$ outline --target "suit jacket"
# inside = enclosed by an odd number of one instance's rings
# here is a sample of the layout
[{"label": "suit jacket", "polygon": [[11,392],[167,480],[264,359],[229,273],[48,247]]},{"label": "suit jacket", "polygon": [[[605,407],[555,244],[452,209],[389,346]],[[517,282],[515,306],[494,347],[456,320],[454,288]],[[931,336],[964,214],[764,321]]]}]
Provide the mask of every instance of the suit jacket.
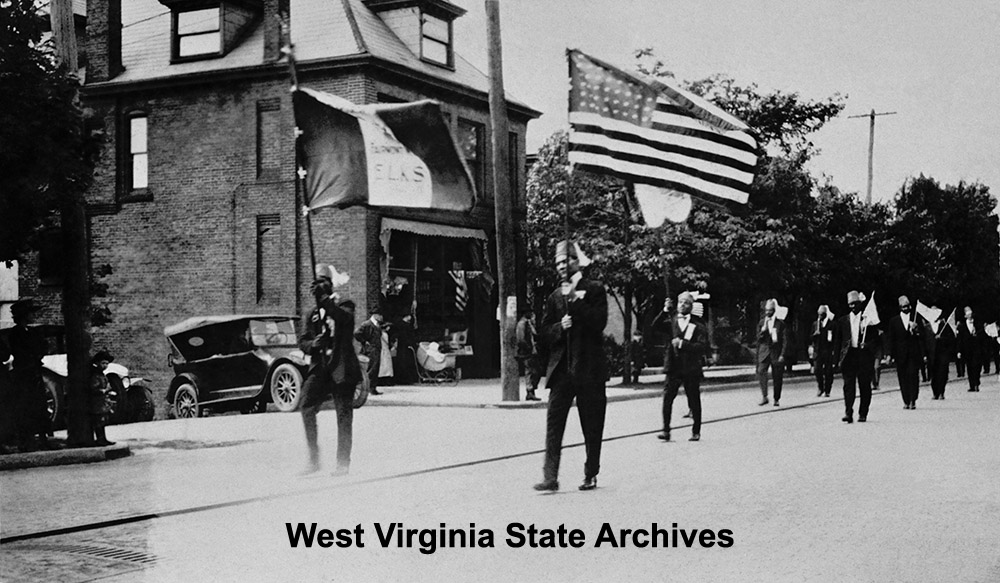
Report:
[{"label": "suit jacket", "polygon": [[371,319],[366,319],[358,328],[354,336],[361,344],[362,348],[362,352],[370,358],[377,357],[381,351],[381,345],[382,331],[381,327],[372,322]]},{"label": "suit jacket", "polygon": [[361,370],[353,342],[354,320],[353,315],[340,307],[332,298],[326,298],[304,318],[299,345],[304,352],[310,355],[309,373],[326,374],[328,379],[345,391],[352,391],[361,378]]},{"label": "suit jacket", "polygon": [[[682,329],[679,325],[677,315],[670,316],[665,312],[660,312],[652,323],[652,328],[665,332],[667,342],[664,357],[664,370],[668,377],[689,378],[687,377],[701,378],[703,373],[703,358],[705,349],[708,344],[707,330],[704,324],[692,315],[686,328]],[[680,346],[676,347],[672,344],[673,339],[680,339]]]},{"label": "suit jacket", "polygon": [[771,334],[764,329],[766,318],[761,318],[757,328],[757,350],[756,354],[758,363],[763,362],[769,358],[774,362],[785,356],[787,341],[786,327],[784,321],[775,318],[773,326],[776,338],[773,338]]},{"label": "suit jacket", "polygon": [[836,320],[831,319],[817,320],[813,324],[810,342],[813,348],[815,355],[832,355],[834,351],[834,332]]},{"label": "suit jacket", "polygon": [[[852,339],[850,318],[852,314],[848,313],[837,320],[835,327],[835,345],[838,349],[838,365],[842,366],[851,344]],[[877,325],[870,325],[863,319],[859,328],[859,348],[868,359],[875,359],[876,346],[880,341],[880,333]]]},{"label": "suit jacket", "polygon": [[[607,297],[603,286],[597,281],[581,278],[569,298],[563,295],[561,288],[555,289],[547,298],[540,332],[548,357],[546,372],[547,387],[552,387],[557,366],[574,381],[604,385],[607,379],[607,368],[603,345],[603,332],[607,322]],[[573,326],[568,330],[562,330],[561,319],[567,313],[573,318]]]},{"label": "suit jacket", "polygon": [[963,359],[967,362],[979,362],[982,354],[985,335],[982,329],[978,323],[974,321],[974,334],[968,330],[967,321],[964,320],[958,324],[957,352],[961,353]]},{"label": "suit jacket", "polygon": [[915,313],[910,313],[910,328],[904,326],[901,314],[897,314],[889,320],[885,331],[884,342],[884,351],[890,355],[896,362],[896,367],[919,367],[925,353],[924,336],[924,326]]},{"label": "suit jacket", "polygon": [[956,345],[956,338],[953,331],[950,326],[942,322],[936,334],[930,324],[925,326],[924,344],[925,352],[930,362],[950,362]]}]

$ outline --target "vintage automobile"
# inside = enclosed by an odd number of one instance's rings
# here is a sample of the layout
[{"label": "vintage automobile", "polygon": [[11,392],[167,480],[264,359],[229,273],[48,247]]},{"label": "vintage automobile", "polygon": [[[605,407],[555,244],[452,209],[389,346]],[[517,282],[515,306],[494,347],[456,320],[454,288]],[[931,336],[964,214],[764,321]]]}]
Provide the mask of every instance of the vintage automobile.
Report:
[{"label": "vintage automobile", "polygon": [[[168,361],[175,375],[170,384],[166,398],[173,416],[179,418],[199,417],[211,411],[240,411],[244,413],[264,412],[270,402],[280,411],[295,411],[301,402],[303,379],[309,365],[309,357],[297,346],[296,317],[284,315],[215,315],[190,318],[163,329],[171,350]],[[355,389],[354,407],[358,408],[366,402],[368,394],[368,381],[365,377]]]},{"label": "vintage automobile", "polygon": [[[155,405],[152,392],[143,379],[131,377],[128,368],[116,362],[111,362],[105,372],[109,385],[109,395],[113,406],[108,422],[112,424],[118,424],[152,420],[155,413]],[[53,428],[60,429],[66,427],[67,401],[65,387],[68,367],[65,349],[65,332],[61,325],[38,325],[46,341],[47,353],[42,359],[42,379],[46,388],[48,409]]]}]

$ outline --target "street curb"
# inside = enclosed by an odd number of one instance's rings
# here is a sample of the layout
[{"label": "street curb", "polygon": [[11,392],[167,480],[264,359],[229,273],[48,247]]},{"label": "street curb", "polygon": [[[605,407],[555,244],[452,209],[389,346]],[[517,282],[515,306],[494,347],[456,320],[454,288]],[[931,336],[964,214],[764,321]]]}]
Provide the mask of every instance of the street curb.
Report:
[{"label": "street curb", "polygon": [[[367,401],[364,407],[386,407],[390,406],[403,407],[441,407],[479,409],[505,409],[509,410],[530,409],[547,409],[547,401],[518,401],[486,403],[427,401],[423,402],[410,400],[375,397]],[[616,391],[631,391],[627,393],[607,395],[608,403],[663,397],[663,383],[642,383],[643,387],[608,387]],[[703,393],[708,392],[753,389],[759,387],[755,376],[751,376],[746,381],[737,376],[735,382],[732,378],[703,385],[700,388]],[[802,375],[785,377],[785,384],[797,384],[814,380],[812,376]]]},{"label": "street curb", "polygon": [[131,452],[128,444],[117,444],[113,446],[101,447],[75,448],[55,451],[43,451],[0,455],[0,471],[39,467],[100,462],[131,456]]}]

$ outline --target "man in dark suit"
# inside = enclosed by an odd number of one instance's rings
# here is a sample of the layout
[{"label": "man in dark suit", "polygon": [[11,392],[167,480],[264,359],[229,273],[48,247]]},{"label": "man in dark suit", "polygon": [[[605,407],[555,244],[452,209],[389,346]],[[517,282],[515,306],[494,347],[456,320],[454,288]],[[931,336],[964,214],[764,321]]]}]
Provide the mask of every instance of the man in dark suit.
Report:
[{"label": "man in dark suit", "polygon": [[597,485],[606,408],[605,382],[607,377],[602,335],[607,321],[607,296],[601,283],[584,278],[579,269],[584,258],[575,244],[569,245],[564,241],[557,244],[555,262],[563,284],[548,296],[539,333],[548,352],[546,380],[550,392],[547,411],[546,450],[542,481],[534,486],[537,491],[558,491],[558,475],[563,436],[568,413],[575,397],[585,443],[586,459],[581,490],[593,490]]},{"label": "man in dark suit", "polygon": [[890,319],[886,330],[884,350],[894,361],[905,409],[914,409],[919,392],[920,376],[920,367],[924,358],[924,334],[923,325],[918,321],[907,296],[900,296],[898,300],[899,314]]},{"label": "man in dark suit", "polygon": [[700,441],[701,416],[700,384],[703,374],[703,354],[708,341],[706,327],[691,315],[694,299],[690,293],[684,292],[678,296],[678,307],[676,316],[670,318],[670,303],[665,301],[664,308],[652,323],[653,328],[664,332],[669,341],[666,348],[664,362],[666,381],[662,410],[663,420],[663,432],[657,437],[666,442],[670,441],[670,426],[672,414],[672,404],[678,393],[679,388],[683,385],[693,423],[691,441]]},{"label": "man in dark suit", "polygon": [[862,312],[863,304],[857,291],[851,291],[848,295],[849,313],[838,320],[835,329],[835,344],[838,348],[838,362],[842,372],[844,383],[845,415],[841,420],[847,423],[853,423],[854,403],[860,392],[860,403],[858,413],[858,422],[866,422],[870,406],[872,390],[872,378],[874,371],[874,346],[879,340],[878,328]]},{"label": "man in dark suit", "polygon": [[940,400],[945,398],[945,389],[948,381],[950,365],[955,345],[955,337],[952,329],[940,316],[933,322],[929,322],[925,328],[925,351],[927,355],[930,380],[934,400]]},{"label": "man in dark suit", "polygon": [[377,310],[372,310],[369,318],[362,323],[354,334],[354,338],[361,343],[361,351],[368,359],[367,373],[369,380],[369,394],[378,395],[382,394],[378,389],[382,347],[382,327],[383,321],[381,313]]},{"label": "man in dark suit", "polygon": [[957,348],[956,356],[964,362],[969,383],[969,392],[979,392],[980,374],[982,370],[982,357],[985,334],[974,319],[971,307],[965,306],[964,311],[965,320],[958,325]]},{"label": "man in dark suit", "polygon": [[299,342],[300,348],[310,356],[310,364],[302,390],[301,412],[310,459],[302,475],[314,473],[320,469],[318,439],[317,414],[323,402],[332,397],[335,405],[338,427],[337,468],[333,475],[344,475],[348,473],[351,459],[353,428],[353,398],[355,386],[361,379],[362,372],[355,352],[352,338],[354,323],[353,315],[339,305],[333,293],[331,278],[323,276],[318,272],[312,288],[317,304],[304,319]]},{"label": "man in dark suit", "polygon": [[768,404],[768,369],[770,368],[774,382],[774,406],[779,406],[782,387],[783,372],[785,361],[786,336],[785,323],[776,317],[777,302],[772,299],[765,302],[765,312],[757,328],[757,349],[756,353],[757,371],[762,397],[760,406]]},{"label": "man in dark suit", "polygon": [[827,305],[821,305],[818,309],[816,322],[814,322],[811,335],[811,347],[813,356],[815,373],[818,386],[818,396],[830,397],[835,368],[834,329],[835,323]]}]

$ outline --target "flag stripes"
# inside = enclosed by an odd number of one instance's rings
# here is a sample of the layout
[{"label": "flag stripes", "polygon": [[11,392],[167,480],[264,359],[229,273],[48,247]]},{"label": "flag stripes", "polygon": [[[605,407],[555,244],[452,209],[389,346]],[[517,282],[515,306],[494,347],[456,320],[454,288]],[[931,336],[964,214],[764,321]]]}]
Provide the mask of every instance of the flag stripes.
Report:
[{"label": "flag stripes", "polygon": [[[631,182],[668,188],[712,202],[726,201],[746,204],[757,163],[755,139],[740,128],[740,122],[702,99],[658,82],[648,84],[576,51],[570,51],[571,82],[569,160],[579,168],[602,174],[609,174]],[[646,93],[651,86],[656,89],[655,107],[651,105]]]},{"label": "flag stripes", "polygon": [[455,307],[460,312],[465,312],[468,299],[468,289],[464,271],[456,271],[452,270],[448,272],[454,282],[456,287],[455,292]]}]

